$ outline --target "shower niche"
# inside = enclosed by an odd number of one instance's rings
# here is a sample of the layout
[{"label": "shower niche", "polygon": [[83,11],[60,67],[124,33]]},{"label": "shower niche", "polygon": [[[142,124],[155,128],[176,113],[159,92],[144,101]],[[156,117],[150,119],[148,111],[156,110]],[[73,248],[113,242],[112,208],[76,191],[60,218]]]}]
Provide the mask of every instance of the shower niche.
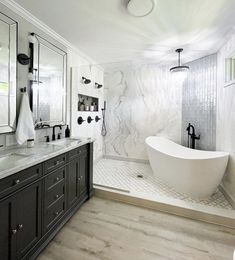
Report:
[{"label": "shower niche", "polygon": [[89,112],[98,112],[99,108],[99,99],[96,97],[90,96],[79,94],[78,95],[78,111]]}]

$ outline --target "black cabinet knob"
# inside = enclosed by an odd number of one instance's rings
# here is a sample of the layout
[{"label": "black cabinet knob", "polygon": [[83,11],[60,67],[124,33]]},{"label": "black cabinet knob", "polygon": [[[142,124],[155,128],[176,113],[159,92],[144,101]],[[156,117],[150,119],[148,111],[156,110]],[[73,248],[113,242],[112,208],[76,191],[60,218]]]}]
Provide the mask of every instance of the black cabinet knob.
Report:
[{"label": "black cabinet knob", "polygon": [[23,228],[23,224],[19,224],[17,228],[19,230],[21,230]]},{"label": "black cabinet knob", "polygon": [[79,118],[78,116],[77,122],[80,126],[85,120],[80,116]]},{"label": "black cabinet knob", "polygon": [[89,116],[88,115],[87,122],[90,123],[95,119],[93,119]]},{"label": "black cabinet knob", "polygon": [[18,179],[16,180],[14,180],[13,184],[16,185],[20,183],[20,180]]},{"label": "black cabinet knob", "polygon": [[17,233],[17,229],[14,229],[14,227],[11,231],[12,235],[15,235]]}]

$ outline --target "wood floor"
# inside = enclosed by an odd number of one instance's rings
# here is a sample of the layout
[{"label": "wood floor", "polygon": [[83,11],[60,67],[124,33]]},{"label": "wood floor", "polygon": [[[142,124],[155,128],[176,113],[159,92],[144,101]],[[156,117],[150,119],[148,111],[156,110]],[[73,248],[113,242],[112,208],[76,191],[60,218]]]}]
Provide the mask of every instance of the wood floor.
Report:
[{"label": "wood floor", "polygon": [[233,251],[235,248],[235,229],[231,229],[179,217],[138,207],[99,198],[93,197],[90,201],[86,202],[48,246],[43,253],[39,256],[38,260],[96,260],[100,259],[105,260],[149,260],[172,259],[181,260],[188,259],[203,260],[212,259],[221,260],[225,259],[232,260]]}]

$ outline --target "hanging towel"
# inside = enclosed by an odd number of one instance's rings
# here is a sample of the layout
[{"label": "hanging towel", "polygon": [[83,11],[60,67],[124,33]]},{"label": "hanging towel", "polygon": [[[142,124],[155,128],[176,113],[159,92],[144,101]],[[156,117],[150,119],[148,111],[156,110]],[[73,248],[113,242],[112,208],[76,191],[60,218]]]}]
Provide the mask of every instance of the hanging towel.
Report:
[{"label": "hanging towel", "polygon": [[21,145],[22,144],[29,139],[35,139],[35,132],[34,128],[33,119],[32,113],[30,109],[29,102],[28,94],[26,92],[22,94],[22,96],[20,110],[17,127],[16,133],[16,137],[17,143]]}]

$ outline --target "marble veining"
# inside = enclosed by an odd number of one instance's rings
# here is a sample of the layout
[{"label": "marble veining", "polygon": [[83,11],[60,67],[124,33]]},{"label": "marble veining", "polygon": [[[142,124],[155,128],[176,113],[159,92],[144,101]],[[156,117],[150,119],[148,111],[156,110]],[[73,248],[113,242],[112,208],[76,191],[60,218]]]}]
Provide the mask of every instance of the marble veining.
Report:
[{"label": "marble veining", "polygon": [[181,127],[182,81],[173,77],[170,73],[168,67],[160,67],[156,65],[145,65],[136,68],[132,67],[108,72],[105,75],[105,97],[107,101],[106,121],[107,127],[107,135],[104,139],[105,155],[118,156],[140,159],[147,159],[147,155],[144,141],[147,136],[154,135],[159,135],[167,137],[178,143],[181,143]]},{"label": "marble veining", "polygon": [[[214,207],[220,209],[232,210],[231,206],[220,191],[218,189],[209,199],[193,199],[184,194],[181,194],[165,184],[154,176],[151,168],[149,164],[116,160],[107,159],[103,159],[95,164],[94,169],[94,184],[100,185],[104,187],[109,187],[129,191],[133,195],[142,196],[148,195],[149,198],[157,200],[162,197],[175,199],[180,200],[186,203]],[[138,175],[143,177],[138,179]]]},{"label": "marble veining", "polygon": [[62,260],[66,259],[73,260],[122,260],[130,259],[141,260],[159,260],[163,259],[186,260],[231,260],[233,253],[235,242],[235,230],[223,227],[191,220],[180,217],[138,207],[94,197],[86,203],[81,208],[64,227],[61,231],[41,254],[37,260]]}]

